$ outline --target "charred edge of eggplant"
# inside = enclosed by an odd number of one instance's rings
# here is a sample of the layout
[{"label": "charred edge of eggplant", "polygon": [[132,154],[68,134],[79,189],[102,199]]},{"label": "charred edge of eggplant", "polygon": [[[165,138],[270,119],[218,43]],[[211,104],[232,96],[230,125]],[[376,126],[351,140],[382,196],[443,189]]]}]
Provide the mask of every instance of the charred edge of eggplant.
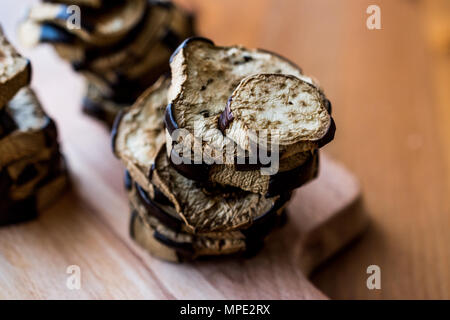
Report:
[{"label": "charred edge of eggplant", "polygon": [[270,215],[266,220],[264,225],[257,226],[255,230],[246,237],[245,241],[246,245],[246,249],[244,253],[244,257],[251,257],[257,254],[263,248],[265,239],[274,229],[282,226],[286,223],[287,219],[287,214],[284,209],[281,214],[276,213],[279,208],[277,208],[274,215]]},{"label": "charred edge of eggplant", "polygon": [[169,60],[170,63],[172,63],[176,55],[190,43],[198,41],[200,41],[208,43],[214,46],[215,45],[213,41],[204,37],[194,36],[195,37],[190,37],[184,40],[175,50],[171,56]]},{"label": "charred edge of eggplant", "polygon": [[131,238],[135,239],[136,234],[135,233],[135,224],[137,220],[139,217],[137,212],[134,208],[131,212],[131,214],[129,226],[129,233]]},{"label": "charred edge of eggplant", "polygon": [[[170,201],[162,191],[152,183],[154,194],[153,200],[150,200],[158,204],[168,206],[174,208],[174,204]],[[155,168],[155,164],[153,163],[150,169],[148,176],[148,180],[152,182],[153,171],[154,173]]]},{"label": "charred edge of eggplant", "polygon": [[170,248],[174,249],[181,260],[189,259],[195,255],[195,250],[192,244],[193,243],[183,242],[177,242],[171,239],[170,239],[156,230],[155,230],[153,235],[156,240]]},{"label": "charred edge of eggplant", "polygon": [[171,150],[171,156],[167,158],[169,158],[169,162],[172,167],[180,174],[188,179],[200,182],[204,182],[208,181],[209,175],[210,167],[207,163],[195,164],[196,163],[190,164],[183,164],[185,163],[177,164],[173,163],[173,157],[178,157],[174,149]]},{"label": "charred edge of eggplant", "polygon": [[127,191],[130,191],[132,189],[132,185],[133,183],[132,178],[128,170],[125,169],[124,172],[124,186]]},{"label": "charred edge of eggplant", "polygon": [[267,236],[276,224],[277,218],[277,210],[274,206],[270,211],[266,213],[262,216],[258,218],[258,222],[255,221],[248,229],[241,231],[250,242],[256,239],[264,239],[265,236]]},{"label": "charred edge of eggplant", "polygon": [[96,102],[93,101],[87,97],[86,96],[83,100],[82,107],[82,112],[87,115],[92,117],[98,120],[103,121],[106,119],[106,114],[105,110],[103,110],[100,104]]},{"label": "charred edge of eggplant", "polygon": [[158,204],[168,206],[174,208],[174,206],[172,202],[164,195],[160,189],[153,185],[154,191],[154,197],[153,201]]},{"label": "charred edge of eggplant", "polygon": [[47,122],[43,130],[44,134],[45,144],[48,147],[52,147],[58,144],[58,133],[56,124],[54,120],[48,116],[46,116],[47,118]]},{"label": "charred edge of eggplant", "polygon": [[232,97],[229,97],[225,109],[222,113],[219,118],[218,123],[219,128],[223,135],[225,135],[226,130],[234,119],[234,117],[231,108]]},{"label": "charred edge of eggplant", "polygon": [[118,156],[116,148],[116,142],[118,134],[118,130],[122,119],[126,112],[126,111],[127,110],[124,109],[120,110],[115,119],[111,130],[111,146],[113,154],[118,158]]},{"label": "charred edge of eggplant", "polygon": [[32,79],[33,71],[31,62],[28,58],[27,60],[26,71],[27,77],[26,84],[29,85],[30,85]]},{"label": "charred edge of eggplant", "polygon": [[332,104],[330,100],[324,96],[324,99],[323,99],[325,107],[327,111],[330,116],[332,115]]},{"label": "charred edge of eggplant", "polygon": [[300,187],[309,181],[317,175],[317,169],[319,158],[319,153],[317,149],[314,152],[304,164],[292,170],[284,172],[279,173],[271,177],[269,181],[269,187],[265,197],[272,197],[284,192],[290,191]]},{"label": "charred edge of eggplant", "polygon": [[147,177],[148,175],[148,180],[151,181],[152,181],[154,171],[156,170],[156,166],[155,163],[152,163],[152,164],[149,171]]},{"label": "charred edge of eggplant", "polygon": [[274,204],[267,212],[253,220],[252,225],[248,228],[242,231],[246,238],[252,239],[259,238],[259,239],[263,238],[270,233],[274,226],[275,227],[278,220],[278,210],[290,200],[291,194],[290,192],[283,192]]},{"label": "charred edge of eggplant", "polygon": [[334,140],[336,130],[336,126],[335,122],[333,118],[331,118],[331,121],[330,126],[327,132],[324,137],[317,141],[318,147],[321,148],[329,143]]},{"label": "charred edge of eggplant", "polygon": [[169,134],[171,134],[176,130],[179,128],[177,124],[173,115],[172,108],[172,104],[168,104],[165,111],[164,122],[166,127],[169,132]]},{"label": "charred edge of eggplant", "polygon": [[142,187],[135,183],[135,187],[137,192],[138,197],[147,210],[148,214],[154,217],[163,224],[169,228],[177,232],[182,229],[182,222],[179,220],[171,216],[153,202],[150,198],[148,194]]},{"label": "charred edge of eggplant", "polygon": [[[175,251],[178,261],[192,260],[194,256],[193,248],[191,244],[187,243],[178,243],[166,237],[160,233],[154,230],[152,235],[154,239],[163,245],[166,246]],[[134,208],[131,213],[130,221],[129,226],[129,234],[132,239],[136,240],[136,228],[137,224],[143,225],[143,222],[137,211]]]}]

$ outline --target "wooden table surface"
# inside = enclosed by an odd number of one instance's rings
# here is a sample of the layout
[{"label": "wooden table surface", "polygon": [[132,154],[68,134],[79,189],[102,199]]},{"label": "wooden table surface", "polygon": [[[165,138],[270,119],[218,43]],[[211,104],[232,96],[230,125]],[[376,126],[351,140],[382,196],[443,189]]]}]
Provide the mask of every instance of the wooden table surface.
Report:
[{"label": "wooden table surface", "polygon": [[[361,181],[366,209],[372,220],[371,227],[362,239],[314,274],[313,283],[331,298],[388,299],[450,298],[450,33],[449,29],[450,2],[446,0],[345,0],[177,0],[198,13],[200,34],[211,38],[219,45],[243,44],[250,47],[260,47],[279,52],[296,62],[308,73],[318,78],[333,104],[338,131],[335,142],[326,147],[327,151],[354,171]],[[63,146],[69,157],[82,157],[85,164],[109,161],[119,173],[122,166],[104,151],[106,147],[98,145],[98,151],[85,149],[83,143],[92,135],[106,135],[102,127],[93,121],[79,116],[78,111],[54,102],[68,100],[67,105],[76,105],[72,92],[81,90],[81,80],[52,55],[52,60],[44,58],[52,54],[50,48],[43,47],[33,50],[22,50],[32,61],[35,71],[33,85],[38,88],[52,88],[56,91],[50,99],[39,92],[44,105],[60,125],[62,143],[75,135],[83,137],[78,145]],[[24,14],[24,5],[35,1],[22,1],[2,0],[0,7],[0,19],[10,39],[14,37],[16,23]],[[371,3],[381,6],[382,30],[367,30],[366,25],[366,9]],[[366,268],[373,263],[381,268],[382,289],[369,291],[366,286]],[[121,193],[120,174],[113,174],[108,188]],[[69,213],[84,205],[73,195],[65,202],[74,203]],[[51,70],[71,77],[57,80],[46,69],[54,61]],[[146,292],[145,286],[139,286],[140,293],[145,296],[165,296],[157,292]],[[60,235],[45,241],[60,241],[65,248],[71,248],[64,240],[62,230]],[[107,205],[115,208],[123,204],[111,196]],[[89,198],[95,205],[96,194],[84,194],[82,188],[80,197]],[[136,283],[146,279],[139,269]],[[85,237],[73,241],[87,241],[91,234],[86,232]],[[108,232],[102,235],[102,241],[108,241]],[[109,174],[92,171],[91,176]],[[62,127],[64,122],[72,121],[71,126]],[[70,214],[63,219],[78,219]],[[107,195],[109,190],[98,190]],[[130,254],[130,263],[136,258]],[[86,168],[73,168],[75,172]],[[93,204],[88,210],[96,210]]]}]

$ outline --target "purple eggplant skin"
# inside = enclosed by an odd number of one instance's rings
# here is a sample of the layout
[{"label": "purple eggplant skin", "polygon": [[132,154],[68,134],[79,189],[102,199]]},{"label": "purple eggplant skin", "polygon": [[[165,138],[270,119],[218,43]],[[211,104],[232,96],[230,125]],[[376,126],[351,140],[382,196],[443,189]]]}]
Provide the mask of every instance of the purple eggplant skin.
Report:
[{"label": "purple eggplant skin", "polygon": [[130,191],[132,189],[133,183],[132,178],[128,170],[125,170],[124,173],[124,184],[125,190]]},{"label": "purple eggplant skin", "polygon": [[82,107],[82,112],[87,115],[92,117],[98,120],[103,121],[106,119],[106,114],[99,104],[93,101],[87,97],[86,96],[83,100]]},{"label": "purple eggplant skin", "polygon": [[[179,164],[177,164],[172,160],[179,157],[174,149],[171,150],[171,155],[169,158],[169,162],[172,167],[179,173],[185,177],[192,180],[200,182],[207,182],[209,177],[210,166],[204,163],[198,164],[193,163],[191,164],[186,164],[182,162]],[[176,161],[179,162],[181,161]]]},{"label": "purple eggplant skin", "polygon": [[191,243],[181,242],[177,242],[172,240],[168,238],[164,235],[155,230],[154,234],[154,238],[160,242],[170,247],[174,248],[177,252],[177,253],[181,253],[184,257],[184,255],[190,256],[195,254],[195,250],[192,244]]},{"label": "purple eggplant skin", "polygon": [[47,147],[52,147],[58,144],[58,132],[57,127],[55,121],[51,118],[47,116],[47,123],[44,128],[43,130],[45,137],[45,142]]},{"label": "purple eggplant skin", "polygon": [[330,126],[327,132],[324,137],[317,141],[318,147],[321,148],[329,143],[333,140],[334,140],[336,131],[336,126],[335,122],[333,118],[331,118],[331,121]]},{"label": "purple eggplant skin", "polygon": [[165,111],[164,122],[169,134],[172,134],[175,130],[179,129],[179,127],[173,115],[172,107],[173,105],[172,104],[168,104]]},{"label": "purple eggplant skin", "polygon": [[[275,228],[282,225],[282,222],[286,220],[286,213],[284,210],[280,216],[277,211],[291,198],[291,193],[284,193],[277,201],[271,209],[264,214],[254,220],[251,226],[246,229],[242,230],[245,237],[246,248],[245,252],[234,254],[235,255],[242,255],[245,257],[250,257],[255,255],[264,246],[264,238]],[[196,257],[195,249],[191,243],[177,242],[169,238],[155,230],[153,236],[157,241],[175,250],[177,257],[180,262],[194,260]],[[133,210],[131,215],[130,228],[129,230],[131,238],[135,238],[134,226],[137,219],[141,219],[135,209]],[[166,215],[160,208],[156,209]],[[152,202],[148,197],[148,203]],[[148,214],[154,214],[153,211]],[[154,203],[151,207],[155,207]],[[209,257],[204,257],[202,258],[206,259]]]},{"label": "purple eggplant skin", "polygon": [[[192,244],[188,243],[178,243],[166,237],[160,233],[155,230],[153,233],[153,237],[159,242],[171,248],[176,252],[177,258],[179,262],[186,261],[192,261],[195,257],[195,253]],[[136,210],[132,210],[129,228],[129,233],[131,238],[135,239],[136,234],[135,233],[135,223],[144,223]]]},{"label": "purple eggplant skin", "polygon": [[149,215],[151,215],[158,219],[161,223],[165,225],[169,228],[177,232],[181,230],[182,226],[182,222],[174,217],[173,217],[167,213],[162,209],[152,200],[150,198],[148,194],[142,187],[135,183],[135,186],[137,193],[138,198],[145,207]]},{"label": "purple eggplant skin", "polygon": [[[311,171],[318,167],[318,160],[319,154],[317,149],[307,162],[300,166],[291,170],[285,172],[281,172],[271,176],[269,183],[269,188],[265,197],[272,197],[295,189],[310,181],[310,179],[317,175]],[[170,165],[180,174],[187,178],[198,182],[207,184],[209,177],[210,166],[206,164],[176,164],[172,161],[172,157],[177,156],[173,149],[169,161]],[[236,164],[236,170],[242,171],[260,170],[263,166],[260,164]]]},{"label": "purple eggplant skin", "polygon": [[232,101],[232,97],[230,97],[227,102],[225,109],[221,115],[220,116],[218,122],[218,126],[221,132],[225,135],[225,132],[226,130],[234,119],[233,113],[232,113],[230,105]]},{"label": "purple eggplant skin", "polygon": [[[262,238],[266,236],[271,229],[269,228],[275,224],[271,222],[278,216],[277,211],[291,199],[291,192],[284,192],[271,208],[265,213],[256,218],[248,228],[241,230],[246,237],[253,238]],[[167,227],[177,232],[181,231],[183,222],[171,216],[158,206],[159,203],[151,199],[146,191],[135,182],[135,186],[138,197],[147,210],[148,214],[153,216],[159,221]]]},{"label": "purple eggplant skin", "polygon": [[127,110],[123,109],[121,110],[120,110],[115,119],[112,127],[111,134],[111,146],[113,154],[118,158],[119,158],[116,151],[116,143],[118,132],[118,128],[124,115],[125,115],[126,111]]},{"label": "purple eggplant skin", "polygon": [[318,173],[319,161],[319,151],[315,150],[314,154],[302,165],[289,171],[279,173],[270,177],[269,183],[269,187],[265,197],[272,197],[277,195],[283,192],[288,192],[300,187],[308,182],[312,179],[316,177]]},{"label": "purple eggplant skin", "polygon": [[33,71],[32,65],[30,60],[28,59],[27,58],[27,63],[26,67],[28,76],[27,83],[29,86],[30,84],[32,79]]},{"label": "purple eggplant skin", "polygon": [[190,43],[197,41],[200,41],[208,43],[212,45],[215,45],[213,41],[209,39],[202,37],[195,36],[186,39],[177,47],[171,56],[169,60],[170,63],[172,63],[176,55]]},{"label": "purple eggplant skin", "polygon": [[139,216],[136,210],[132,210],[131,213],[129,228],[129,233],[130,237],[134,239],[135,237],[134,224],[135,226],[136,221],[139,217]]}]

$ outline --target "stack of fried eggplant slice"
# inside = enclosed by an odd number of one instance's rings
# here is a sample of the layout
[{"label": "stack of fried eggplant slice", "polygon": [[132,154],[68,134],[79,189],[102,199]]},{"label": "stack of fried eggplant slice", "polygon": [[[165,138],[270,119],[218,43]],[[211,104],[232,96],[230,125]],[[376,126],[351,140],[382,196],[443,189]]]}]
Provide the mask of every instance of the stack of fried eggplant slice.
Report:
[{"label": "stack of fried eggplant slice", "polygon": [[[335,125],[331,115],[331,104],[315,81],[303,74],[300,68],[276,54],[262,50],[244,48],[240,46],[220,47],[205,38],[188,38],[176,49],[170,60],[171,77],[164,77],[142,94],[133,106],[122,111],[117,117],[113,128],[112,143],[114,153],[126,165],[125,186],[128,192],[131,211],[130,233],[137,243],[159,258],[176,262],[191,260],[207,256],[250,255],[258,251],[271,231],[285,221],[285,208],[294,190],[315,178],[319,170],[318,149],[334,139]],[[255,141],[258,150],[265,148],[270,162],[251,151]]]},{"label": "stack of fried eggplant slice", "polygon": [[44,112],[35,94],[29,86],[31,74],[31,69],[29,61],[21,56],[17,52],[9,43],[0,29],[0,225],[6,225],[25,221],[34,218],[61,193],[67,183],[67,179],[64,160],[60,153],[57,138],[57,130],[53,121]]},{"label": "stack of fried eggplant slice", "polygon": [[83,111],[111,126],[117,113],[123,108],[131,105],[141,93],[151,85],[163,74],[169,71],[168,59],[173,51],[184,39],[193,35],[193,16],[166,0],[53,0],[40,3],[31,8],[24,22],[19,27],[19,37],[24,45],[33,46],[39,43],[50,43],[62,59],[67,60],[75,70],[86,78],[86,92],[83,104]]}]

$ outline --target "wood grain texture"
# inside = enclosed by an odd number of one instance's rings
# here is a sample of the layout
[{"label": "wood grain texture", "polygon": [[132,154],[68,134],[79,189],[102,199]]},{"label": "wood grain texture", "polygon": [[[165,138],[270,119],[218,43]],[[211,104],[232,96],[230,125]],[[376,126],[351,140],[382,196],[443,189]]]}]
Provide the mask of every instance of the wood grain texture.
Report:
[{"label": "wood grain texture", "polygon": [[[213,38],[217,44],[241,44],[274,50],[292,59],[304,68],[305,72],[318,78],[333,103],[338,130],[335,142],[326,147],[328,152],[351,168],[361,180],[366,208],[373,221],[368,233],[358,242],[313,275],[313,283],[332,298],[387,299],[450,298],[450,171],[450,106],[449,85],[450,64],[445,42],[447,37],[445,17],[436,28],[436,20],[448,13],[447,0],[378,0],[382,15],[382,30],[370,31],[366,29],[366,7],[374,1],[362,0],[335,1],[328,0],[177,0],[198,12],[200,34]],[[86,212],[97,217],[102,212],[126,212],[121,185],[120,164],[106,152],[106,134],[95,122],[80,116],[78,107],[81,82],[63,63],[53,63],[56,59],[49,49],[42,47],[33,51],[22,51],[32,59],[35,69],[34,85],[40,88],[41,97],[47,108],[59,123],[72,123],[61,128],[62,140],[80,186],[79,191],[86,202],[99,205],[96,192],[106,195],[101,202],[103,209],[92,205]],[[23,13],[14,0],[3,0],[0,18],[10,38],[14,35],[14,26]],[[380,265],[382,272],[382,290],[369,291],[366,286],[366,267],[372,264]],[[216,296],[215,284],[193,272],[190,276],[206,288],[201,294],[193,288],[183,289],[184,294]],[[114,219],[103,218],[100,223],[111,226],[109,230],[125,230],[128,213]],[[210,279],[220,278],[225,284],[249,279],[214,273],[209,274]],[[156,261],[157,271],[164,275],[170,274],[174,268]],[[160,293],[169,298],[180,288],[174,285],[170,291]],[[93,186],[89,181],[100,177],[106,183]],[[60,75],[57,83],[52,74]],[[174,282],[180,279],[175,272]],[[262,289],[259,297],[266,297]]]}]

